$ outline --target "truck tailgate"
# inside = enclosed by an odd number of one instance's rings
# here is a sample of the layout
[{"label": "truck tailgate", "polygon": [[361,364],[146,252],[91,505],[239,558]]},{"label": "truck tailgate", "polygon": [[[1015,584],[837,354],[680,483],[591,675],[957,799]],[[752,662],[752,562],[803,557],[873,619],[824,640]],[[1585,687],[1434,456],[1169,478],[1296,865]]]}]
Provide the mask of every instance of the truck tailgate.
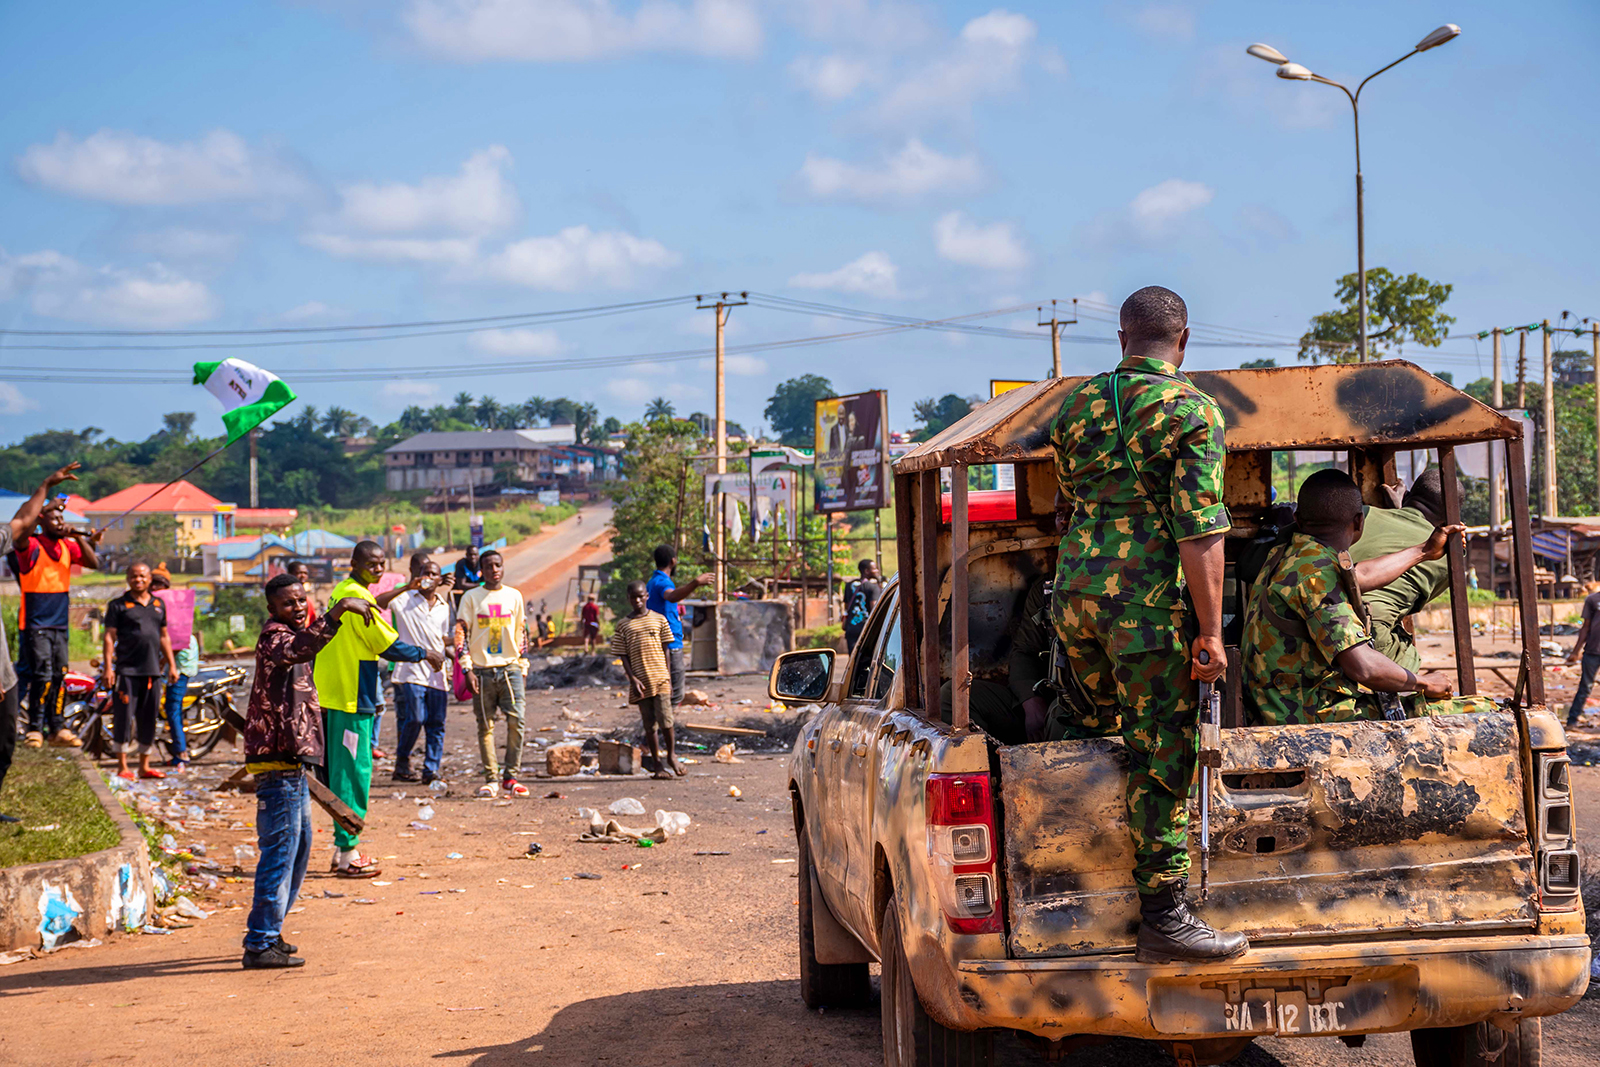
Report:
[{"label": "truck tailgate", "polygon": [[[1222,785],[1212,793],[1211,896],[1201,913],[1212,923],[1264,942],[1429,931],[1456,933],[1532,927],[1535,919],[1535,873],[1525,822],[1519,729],[1513,714],[1500,712],[1410,720],[1224,730]],[[1126,752],[1119,738],[999,748],[1009,940],[1014,957],[1046,957],[1132,949],[1138,918],[1124,800]],[[1190,806],[1191,896],[1198,898],[1199,821],[1197,788]]]}]

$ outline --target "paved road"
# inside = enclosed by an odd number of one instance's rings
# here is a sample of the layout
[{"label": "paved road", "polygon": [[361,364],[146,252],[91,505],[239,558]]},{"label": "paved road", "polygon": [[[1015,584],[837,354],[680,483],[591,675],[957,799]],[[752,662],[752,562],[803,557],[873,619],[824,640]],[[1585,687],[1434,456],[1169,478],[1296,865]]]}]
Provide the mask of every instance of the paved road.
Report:
[{"label": "paved road", "polygon": [[[602,563],[610,559],[606,536],[613,509],[610,501],[599,501],[584,507],[580,515],[566,520],[538,536],[509,547],[506,553],[507,569],[506,582],[522,591],[526,602],[537,606],[543,600],[552,613],[568,608],[569,579],[576,577],[578,563]],[[555,573],[548,573],[553,566],[568,563]]]},{"label": "paved road", "polygon": [[[216,1067],[243,1064],[623,1065],[735,1067],[870,1067],[880,1063],[878,1010],[808,1012],[800,1005],[795,972],[795,854],[782,758],[749,755],[741,765],[716,764],[701,754],[683,781],[562,781],[560,799],[542,797],[554,783],[530,781],[531,799],[493,802],[457,795],[434,801],[433,830],[417,830],[416,786],[389,784],[381,764],[365,847],[385,866],[384,885],[336,880],[328,875],[328,822],[317,813],[317,844],[302,906],[285,931],[310,962],[295,972],[242,972],[237,958],[250,884],[227,884],[200,902],[216,915],[168,936],[118,936],[105,945],[0,968],[0,1064],[196,1063]],[[605,806],[624,795],[638,798],[647,809],[685,810],[694,820],[688,835],[649,850],[577,843],[577,806]],[[1352,1051],[1333,1039],[1265,1040],[1235,1061],[1248,1067],[1402,1067],[1412,1062],[1404,1035],[1383,1035]],[[633,721],[615,691],[589,689],[529,693],[529,736],[548,739],[577,724],[609,727]],[[1600,1063],[1600,994],[1547,1025],[1546,1067]],[[695,710],[689,722],[764,715],[764,678],[739,678],[707,686],[722,708]],[[446,772],[470,794],[476,761],[470,710],[455,704],[450,711]],[[1081,1050],[1064,1062],[1080,1067],[1166,1065],[1172,1062],[1154,1046],[1130,1042]],[[1575,768],[1581,826],[1600,826],[1600,769]],[[178,835],[227,858],[248,833],[211,828]],[[1006,1037],[1001,1063],[1033,1065],[1039,1057]],[[229,800],[217,820],[252,820],[252,802]],[[201,768],[213,781],[231,768],[218,751]],[[538,859],[521,859],[531,840],[544,845]]]}]

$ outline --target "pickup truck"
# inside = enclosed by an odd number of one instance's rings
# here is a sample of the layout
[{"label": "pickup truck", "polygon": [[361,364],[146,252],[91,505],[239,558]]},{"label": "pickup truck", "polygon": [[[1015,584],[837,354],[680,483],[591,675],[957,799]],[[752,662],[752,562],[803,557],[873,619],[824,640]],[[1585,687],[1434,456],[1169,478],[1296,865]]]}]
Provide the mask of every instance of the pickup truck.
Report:
[{"label": "pickup truck", "polygon": [[[1259,1036],[1338,1038],[1354,1048],[1370,1033],[1408,1031],[1420,1067],[1530,1067],[1540,1061],[1542,1017],[1565,1011],[1585,993],[1589,971],[1564,732],[1544,702],[1521,427],[1408,362],[1196,373],[1193,380],[1219,401],[1227,420],[1226,500],[1235,526],[1228,540],[1227,635],[1237,645],[1240,590],[1231,566],[1264,527],[1274,450],[1336,450],[1373,505],[1394,477],[1394,451],[1438,449],[1450,522],[1459,515],[1454,448],[1485,441],[1504,457],[1511,500],[1511,575],[1520,604],[1522,655],[1516,695],[1479,714],[1273,727],[1246,725],[1232,670],[1221,724],[1221,767],[1211,769],[1209,896],[1197,909],[1213,925],[1249,935],[1248,953],[1219,964],[1140,964],[1133,950],[1139,915],[1124,807],[1125,756],[1120,738],[1004,745],[967,721],[970,679],[1003,679],[1015,619],[1029,586],[1054,572],[1054,473],[1045,430],[1075,379],[1044,380],[994,399],[895,464],[899,568],[849,656],[818,648],[787,653],[774,664],[768,688],[775,700],[822,705],[796,739],[789,779],[800,858],[799,948],[803,998],[808,1006],[870,1004],[869,963],[880,962],[884,1057],[888,1066],[991,1063],[996,1032],[1011,1029],[1049,1053],[1121,1035],[1164,1043],[1180,1064],[1225,1063]],[[1449,566],[1459,693],[1476,694],[1463,545],[1455,537]],[[1015,491],[977,511],[968,500],[969,466],[1012,463]],[[1190,850],[1199,871],[1198,790],[1191,791]],[[949,722],[939,715],[941,686],[951,687]]]}]

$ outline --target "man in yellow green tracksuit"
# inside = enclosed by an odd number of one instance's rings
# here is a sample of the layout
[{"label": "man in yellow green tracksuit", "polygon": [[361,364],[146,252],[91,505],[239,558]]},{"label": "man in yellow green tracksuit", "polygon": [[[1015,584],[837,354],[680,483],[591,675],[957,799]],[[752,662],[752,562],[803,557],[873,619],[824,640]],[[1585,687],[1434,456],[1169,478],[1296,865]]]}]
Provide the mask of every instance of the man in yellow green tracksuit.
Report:
[{"label": "man in yellow green tracksuit", "polygon": [[[396,632],[380,614],[369,620],[350,617],[315,658],[314,681],[322,709],[326,754],[323,772],[329,789],[363,819],[367,810],[372,768],[372,722],[381,697],[378,658],[399,662],[427,661],[437,671],[442,665],[443,655],[400,641]],[[378,581],[385,568],[385,548],[371,540],[357,543],[351,557],[350,576],[335,586],[329,603],[337,603],[349,596],[377,603],[368,587]],[[371,878],[382,872],[357,852],[358,836],[338,827],[335,833],[336,850],[331,870],[342,877]]]}]

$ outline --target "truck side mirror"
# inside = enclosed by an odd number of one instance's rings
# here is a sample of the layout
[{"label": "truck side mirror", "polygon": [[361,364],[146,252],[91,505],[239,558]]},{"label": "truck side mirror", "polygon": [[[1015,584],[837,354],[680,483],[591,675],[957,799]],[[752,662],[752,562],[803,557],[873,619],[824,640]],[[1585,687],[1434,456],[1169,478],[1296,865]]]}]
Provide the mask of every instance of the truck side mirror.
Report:
[{"label": "truck side mirror", "polygon": [[794,650],[780,655],[773,665],[769,679],[769,696],[776,701],[802,704],[820,701],[826,694],[836,653],[832,648]]}]

